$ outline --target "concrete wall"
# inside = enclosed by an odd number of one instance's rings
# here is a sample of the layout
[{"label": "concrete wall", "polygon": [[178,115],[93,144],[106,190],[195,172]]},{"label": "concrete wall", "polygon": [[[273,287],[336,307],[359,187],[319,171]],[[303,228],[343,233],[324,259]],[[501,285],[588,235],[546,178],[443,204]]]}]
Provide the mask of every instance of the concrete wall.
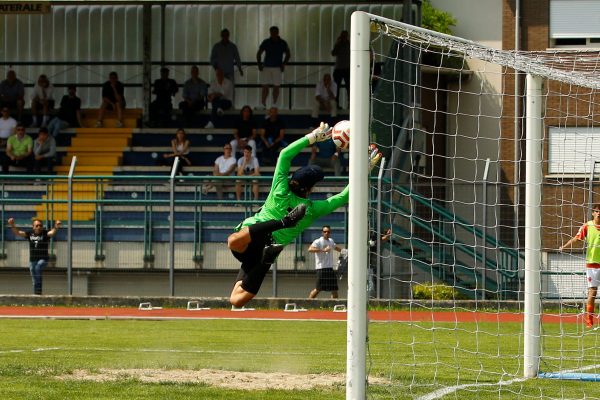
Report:
[{"label": "concrete wall", "polygon": [[[93,242],[73,242],[73,269],[134,269],[153,268],[159,270],[165,270],[169,268],[169,252],[168,243],[153,243],[153,254],[156,258],[152,264],[144,263],[143,242],[112,242],[104,243],[104,251],[105,259],[101,261],[94,261],[95,247]],[[231,270],[236,270],[240,265],[223,243],[202,243],[204,260],[198,263],[193,260],[194,254],[193,243],[175,243],[175,269]],[[0,261],[0,270],[4,267],[28,267],[29,250],[27,241],[17,240],[19,241],[7,241],[5,245],[6,259]],[[294,245],[289,245],[281,254],[278,259],[279,270],[291,270],[310,271],[314,270],[314,257],[306,252],[308,245],[302,247],[306,261],[295,261]],[[55,242],[56,266],[60,268],[67,268],[67,243],[63,241]],[[342,242],[340,246],[346,246]]]},{"label": "concrete wall", "polygon": [[[497,162],[499,158],[500,118],[502,114],[501,99],[503,79],[502,70],[500,66],[469,58],[467,69],[473,71],[471,79],[449,84],[448,107],[447,130],[449,134],[447,148],[448,163],[447,165],[448,177],[468,180],[481,179],[485,159],[489,157],[492,162]],[[432,0],[432,6],[448,12],[457,20],[456,26],[452,28],[454,36],[474,41],[485,46],[502,49],[502,0]],[[496,169],[492,166],[491,175],[496,176]],[[485,92],[485,97],[479,94]]]},{"label": "concrete wall", "polygon": [[[168,271],[163,270],[120,271],[96,270],[75,270],[73,277],[73,296],[138,296],[142,297],[169,296],[170,292]],[[238,270],[217,272],[211,271],[176,271],[175,276],[175,296],[184,297],[228,297],[236,279]],[[294,273],[279,271],[277,275],[277,287],[275,292],[273,285],[273,273],[268,274],[257,297],[272,297],[307,298],[310,291],[314,288],[316,274],[311,271]],[[0,269],[0,295],[23,295],[32,293],[32,286],[28,268]],[[47,268],[43,275],[43,295],[64,295],[68,293],[66,270],[61,268]],[[347,298],[347,283],[345,279],[338,282],[340,298]],[[330,294],[324,291],[318,298],[329,298]]]},{"label": "concrete wall", "polygon": [[[490,209],[488,221],[481,220],[481,209],[476,205],[482,201],[481,187],[470,186],[467,182],[480,181],[483,177],[486,159],[489,158],[491,163],[488,178],[491,183],[503,181],[499,167],[501,139],[501,124],[504,112],[502,108],[502,101],[504,76],[502,67],[475,59],[468,59],[466,69],[473,72],[471,76],[458,82],[451,82],[448,86],[446,126],[446,177],[451,181],[446,192],[446,200],[455,201],[455,213],[471,222],[495,227],[499,223],[500,215],[494,213],[500,209]],[[449,12],[457,21],[456,26],[452,27],[454,36],[474,41],[488,47],[503,49],[503,17],[501,0],[432,0],[432,5],[438,9]],[[488,202],[494,204],[500,203],[500,193],[491,186],[488,192]],[[469,242],[474,239],[462,237],[462,241]]]}]

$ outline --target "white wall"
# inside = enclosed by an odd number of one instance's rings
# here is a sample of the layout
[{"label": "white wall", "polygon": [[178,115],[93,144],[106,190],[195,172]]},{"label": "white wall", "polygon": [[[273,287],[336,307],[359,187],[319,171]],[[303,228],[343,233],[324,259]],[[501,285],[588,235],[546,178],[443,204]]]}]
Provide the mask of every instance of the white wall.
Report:
[{"label": "white wall", "polygon": [[[502,87],[503,79],[502,70],[500,66],[473,59],[468,59],[468,69],[474,72],[470,79],[449,86],[451,91],[448,96],[448,105],[447,130],[450,134],[448,141],[448,177],[469,181],[482,178],[486,158],[490,158],[492,163],[499,160],[500,117],[502,112]],[[455,36],[471,40],[486,46],[498,49],[502,49],[502,0],[431,0],[432,4],[435,8],[449,12],[458,22],[452,29]],[[489,174],[493,181],[497,171],[493,164]]]},{"label": "white wall", "polygon": [[[231,41],[237,44],[243,62],[255,63],[257,50],[261,41],[269,36],[269,26],[279,25],[280,36],[288,42],[292,55],[291,62],[334,62],[330,52],[340,32],[350,28],[351,13],[360,10],[394,19],[402,18],[402,4],[375,4],[350,2],[346,4],[234,4],[203,4],[172,4],[165,8],[165,35],[164,58],[171,70],[171,77],[181,84],[189,77],[189,66],[169,66],[167,62],[208,62],[212,47],[220,38],[220,30],[227,27],[231,33]],[[39,15],[0,15],[0,62],[89,61],[130,61],[141,62],[143,57],[142,39],[143,27],[142,22],[143,10],[141,5],[71,5],[65,6],[53,5],[51,13]],[[143,76],[141,66],[106,65],[84,66],[65,65],[43,66],[15,66],[18,77],[27,84],[33,84],[41,73],[46,73],[53,83],[103,83],[107,78],[108,72],[115,70],[123,83],[140,84]],[[315,84],[323,73],[331,71],[331,66],[287,66],[283,83]],[[152,6],[152,61],[161,62],[161,6]],[[100,88],[82,88],[77,91],[86,107],[98,107]],[[314,88],[294,90],[293,105],[310,109]],[[258,100],[258,89],[246,89],[236,92],[236,107],[245,104],[256,105]],[[125,95],[129,107],[141,107],[143,103],[142,88],[126,88]],[[243,77],[236,74],[236,83],[259,84],[257,66],[247,66]],[[202,66],[199,75],[208,82],[213,79],[211,67]],[[152,72],[154,80],[159,77],[159,65],[155,65]],[[284,90],[281,96],[287,105],[288,91]],[[0,77],[4,76],[7,67],[0,65]],[[61,87],[58,91],[58,101],[65,90]],[[30,97],[28,88],[26,98]]]},{"label": "white wall", "polygon": [[502,48],[502,0],[431,0],[431,4],[436,8],[451,13],[457,21],[456,26],[452,28],[454,35],[478,42],[488,46],[500,49]]}]

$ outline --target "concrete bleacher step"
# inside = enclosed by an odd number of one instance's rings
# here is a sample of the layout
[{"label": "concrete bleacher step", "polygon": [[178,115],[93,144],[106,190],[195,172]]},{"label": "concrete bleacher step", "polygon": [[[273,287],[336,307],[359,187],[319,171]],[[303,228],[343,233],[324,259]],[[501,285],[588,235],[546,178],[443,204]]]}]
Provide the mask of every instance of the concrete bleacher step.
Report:
[{"label": "concrete bleacher step", "polygon": [[[116,167],[121,163],[122,157],[122,152],[77,152],[77,165],[96,166],[111,166]],[[71,159],[73,155],[70,151],[63,159],[63,164],[71,164]]]},{"label": "concrete bleacher step", "polygon": [[[123,117],[137,118],[141,118],[143,114],[143,108],[125,108],[122,112]],[[98,114],[98,108],[87,108],[82,110],[82,114],[87,118],[97,118]],[[105,118],[116,117],[116,112],[107,110],[105,114]]]},{"label": "concrete bleacher step", "polygon": [[121,154],[130,148],[127,146],[112,146],[92,145],[94,146],[68,147],[66,150],[69,155],[73,153],[79,154],[86,153],[117,153]]},{"label": "concrete bleacher step", "polygon": [[[77,153],[77,166],[109,166],[115,167],[121,164],[122,156],[123,153],[108,153],[106,154],[95,152],[91,153]],[[63,165],[71,163],[71,157],[74,155],[69,153],[63,159]],[[76,171],[79,169],[77,167]]]},{"label": "concrete bleacher step", "polygon": [[[78,128],[65,157],[64,156],[61,164],[65,166],[70,164],[72,156],[76,155],[78,160],[78,168],[85,166],[94,166],[99,167],[96,171],[90,168],[86,169],[86,173],[94,175],[107,174],[112,174],[112,168],[116,167],[122,163],[123,153],[130,144],[134,129],[128,128]],[[110,170],[106,167],[111,166]]]},{"label": "concrete bleacher step", "polygon": [[[79,175],[112,175],[114,169],[122,163],[124,149],[130,144],[134,128],[141,113],[135,117],[136,112],[132,111],[129,115],[134,115],[133,117],[124,119],[124,124],[130,128],[110,128],[110,120],[105,120],[104,128],[76,128],[76,135],[72,139],[66,155],[62,159],[62,165],[56,168],[57,173],[68,173],[73,156],[77,156],[77,166],[75,171]],[[75,183],[73,187],[73,198],[78,199],[102,199],[106,185],[91,183]],[[66,204],[60,203],[53,203],[48,206],[36,207],[36,216],[43,220],[47,218],[58,219],[63,219],[67,217]],[[88,221],[94,219],[95,204],[74,204],[73,219],[79,221]],[[62,182],[49,186],[49,197],[55,200],[65,200],[68,195],[68,186]]]},{"label": "concrete bleacher step", "polygon": [[131,139],[128,135],[116,135],[112,134],[107,136],[102,133],[95,134],[85,133],[81,133],[81,134],[72,138],[70,148],[79,148],[84,150],[89,148],[108,147],[119,148],[119,150],[130,145]]},{"label": "concrete bleacher step", "polygon": [[[85,182],[81,182],[77,181],[73,183],[73,192],[82,197],[85,196],[85,199],[92,198],[99,189],[99,187],[95,181]],[[68,190],[68,183],[54,183],[48,187],[48,192],[50,196],[55,195],[58,193],[67,192]]]},{"label": "concrete bleacher step", "polygon": [[[101,166],[95,165],[78,165],[76,169],[75,175],[111,175],[115,169],[115,167],[108,165]],[[55,172],[59,175],[65,175],[69,173],[70,167],[69,165],[62,165],[54,168]]]},{"label": "concrete bleacher step", "polygon": [[[122,115],[122,122],[125,128],[134,128],[138,127],[140,121],[143,113],[142,109],[134,108],[136,109],[124,109]],[[98,114],[98,110],[91,109],[89,110],[83,110],[84,117],[82,122],[84,127],[95,127],[96,125]],[[116,128],[117,121],[116,112],[107,112],[103,121],[103,128]]]},{"label": "concrete bleacher step", "polygon": [[[36,212],[36,218],[45,219],[67,219],[67,210],[68,204],[64,203],[49,203],[37,205],[34,208]],[[79,200],[92,200],[98,198],[98,189],[103,193],[105,185],[96,186],[95,184],[75,183],[73,186],[73,198]],[[73,219],[79,221],[89,221],[94,219],[95,204],[91,203],[73,203]],[[60,183],[49,186],[49,194],[42,196],[44,200],[49,199],[57,200],[62,199],[67,199],[68,193],[68,184]]]},{"label": "concrete bleacher step", "polygon": [[84,127],[82,128],[76,128],[77,137],[86,137],[89,135],[98,135],[95,137],[114,137],[111,135],[116,135],[121,136],[125,134],[132,134],[134,128],[130,127],[117,128],[103,127],[99,128],[93,127]]},{"label": "concrete bleacher step", "polygon": [[[122,123],[125,128],[137,128],[139,124],[138,123],[138,119],[134,118],[123,118]],[[118,120],[115,118],[105,118],[103,122],[102,128],[106,129],[108,128],[112,129],[116,129]],[[97,119],[93,118],[84,118],[82,121],[84,127],[88,127],[92,128],[96,126]]]},{"label": "concrete bleacher step", "polygon": [[[56,204],[53,208],[47,209],[43,206],[36,206],[35,210],[36,212],[36,218],[43,220],[67,220],[68,216],[68,212],[65,206],[63,209],[62,205]],[[72,216],[74,221],[90,221],[94,219],[94,214],[95,206],[92,204],[75,204],[73,207]]]}]

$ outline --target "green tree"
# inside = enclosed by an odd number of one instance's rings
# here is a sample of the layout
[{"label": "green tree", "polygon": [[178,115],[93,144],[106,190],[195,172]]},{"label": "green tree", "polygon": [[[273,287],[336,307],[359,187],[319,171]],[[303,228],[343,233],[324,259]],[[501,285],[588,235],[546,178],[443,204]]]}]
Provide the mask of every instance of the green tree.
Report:
[{"label": "green tree", "polygon": [[456,26],[457,21],[450,13],[443,11],[434,8],[428,0],[423,0],[421,12],[422,12],[422,20],[421,24],[424,28],[447,34],[452,34],[451,26]]}]

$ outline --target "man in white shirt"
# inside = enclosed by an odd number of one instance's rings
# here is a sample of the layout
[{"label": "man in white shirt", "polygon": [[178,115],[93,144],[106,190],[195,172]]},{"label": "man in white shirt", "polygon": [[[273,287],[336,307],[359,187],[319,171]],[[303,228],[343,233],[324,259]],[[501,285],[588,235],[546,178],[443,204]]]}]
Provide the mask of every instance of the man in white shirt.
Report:
[{"label": "man in white shirt", "polygon": [[219,117],[223,115],[224,111],[229,109],[232,107],[233,91],[233,84],[229,79],[225,78],[223,70],[217,68],[215,71],[215,80],[212,81],[208,91],[208,101],[212,103],[212,115],[213,123],[217,116]]},{"label": "man in white shirt", "polygon": [[338,298],[338,292],[337,277],[333,268],[334,264],[333,250],[341,252],[342,248],[339,246],[330,238],[331,230],[330,226],[326,225],[322,229],[322,236],[314,241],[310,246],[308,251],[315,254],[315,267],[317,274],[316,284],[314,289],[310,292],[309,297],[311,299],[315,298],[322,291],[331,291],[331,298]]},{"label": "man in white shirt", "polygon": [[331,75],[328,73],[324,75],[322,80],[316,84],[315,93],[315,99],[313,103],[312,113],[311,115],[314,119],[318,118],[320,111],[324,111],[330,114],[332,118],[337,117],[337,104],[336,99],[337,87],[336,83],[332,81]]},{"label": "man in white shirt", "polygon": [[1,108],[0,127],[0,164],[5,165],[9,161],[7,157],[5,152],[7,144],[8,138],[16,133],[17,121],[10,116],[10,112],[9,107],[5,106]]},{"label": "man in white shirt", "polygon": [[[237,161],[237,176],[260,176],[260,172],[258,159],[252,155],[253,149],[250,145],[246,145],[243,152],[243,156]],[[259,193],[259,186],[258,181],[253,180],[252,185],[253,199],[258,201]],[[242,200],[242,182],[238,182],[236,185],[236,197],[238,201]],[[249,183],[248,181],[243,181],[245,188]]]},{"label": "man in white shirt", "polygon": [[[234,170],[235,172],[237,166],[237,162],[235,158],[232,154],[232,146],[228,143],[224,145],[224,154],[216,159],[213,169],[213,176],[229,176],[234,175]],[[221,181],[217,181],[215,185],[217,196],[219,200],[223,199],[223,192],[226,182]]]},{"label": "man in white shirt", "polygon": [[17,125],[17,121],[10,116],[10,111],[8,107],[4,107],[1,109],[0,126],[0,150],[4,150],[6,146],[7,140],[11,135],[15,134],[15,129]]},{"label": "man in white shirt", "polygon": [[41,74],[38,78],[37,84],[34,86],[31,101],[31,107],[33,122],[32,127],[39,127],[39,114],[42,113],[42,121],[41,126],[46,127],[49,121],[50,110],[54,108],[54,99],[53,94],[54,88],[45,74]]}]

